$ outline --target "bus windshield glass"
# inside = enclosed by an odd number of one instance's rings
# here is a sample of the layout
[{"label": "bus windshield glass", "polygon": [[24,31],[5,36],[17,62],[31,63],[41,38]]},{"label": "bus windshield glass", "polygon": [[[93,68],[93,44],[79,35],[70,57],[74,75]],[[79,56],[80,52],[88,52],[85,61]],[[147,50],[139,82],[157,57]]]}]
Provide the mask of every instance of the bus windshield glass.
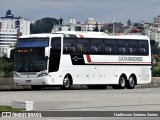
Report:
[{"label": "bus windshield glass", "polygon": [[18,48],[25,47],[47,47],[49,44],[49,38],[45,38],[47,37],[43,38],[22,38],[18,39],[16,47]]},{"label": "bus windshield glass", "polygon": [[21,72],[39,72],[45,70],[47,70],[47,58],[44,56],[45,52],[45,48],[30,48],[28,49],[17,49],[15,50],[14,63],[14,71]]}]

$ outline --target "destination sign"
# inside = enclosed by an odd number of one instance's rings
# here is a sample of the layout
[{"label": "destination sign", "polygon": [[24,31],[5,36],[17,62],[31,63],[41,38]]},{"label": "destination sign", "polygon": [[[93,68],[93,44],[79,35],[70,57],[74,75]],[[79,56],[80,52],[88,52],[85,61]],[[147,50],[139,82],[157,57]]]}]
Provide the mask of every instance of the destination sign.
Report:
[{"label": "destination sign", "polygon": [[25,53],[29,52],[29,50],[18,50],[19,53]]}]

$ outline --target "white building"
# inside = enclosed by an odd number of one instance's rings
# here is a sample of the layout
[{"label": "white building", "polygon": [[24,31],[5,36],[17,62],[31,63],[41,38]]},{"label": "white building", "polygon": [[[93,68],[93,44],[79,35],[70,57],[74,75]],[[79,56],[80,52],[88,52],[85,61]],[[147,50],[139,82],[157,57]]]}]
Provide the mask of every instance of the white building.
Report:
[{"label": "white building", "polygon": [[81,24],[81,31],[92,31],[97,27],[98,27],[98,31],[100,31],[101,28],[107,24],[105,23],[97,23],[94,18],[88,18],[84,24]]},{"label": "white building", "polygon": [[65,31],[92,31],[97,27],[98,27],[98,31],[100,31],[102,27],[106,26],[108,24],[104,23],[98,23],[93,19],[95,18],[88,18],[85,23],[77,22],[77,20],[75,18],[71,17],[69,17],[67,21],[68,22],[63,22],[63,24],[58,26],[57,25],[53,25],[52,33],[55,32],[60,31],[58,30]]},{"label": "white building", "polygon": [[70,17],[69,16],[68,21],[64,22],[63,20],[62,25],[53,25],[53,28],[51,33],[53,33],[59,31],[75,31],[77,23],[76,19],[72,17]]},{"label": "white building", "polygon": [[12,45],[16,43],[17,39],[17,37],[21,35],[25,35],[30,34],[30,21],[26,19],[19,17],[15,17],[13,16],[15,15],[11,14],[11,10],[8,10],[5,17],[1,17],[0,20],[0,57],[2,57],[5,53],[8,48]]},{"label": "white building", "polygon": [[145,30],[145,34],[151,39],[149,40],[153,40],[157,42],[158,43],[160,43],[160,24],[150,24],[150,26],[146,29]]}]

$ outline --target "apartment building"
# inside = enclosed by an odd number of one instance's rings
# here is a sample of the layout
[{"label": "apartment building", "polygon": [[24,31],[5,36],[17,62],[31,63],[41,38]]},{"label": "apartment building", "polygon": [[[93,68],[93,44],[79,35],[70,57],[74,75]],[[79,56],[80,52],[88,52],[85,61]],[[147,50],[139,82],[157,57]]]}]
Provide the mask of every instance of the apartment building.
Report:
[{"label": "apartment building", "polygon": [[145,34],[151,39],[149,40],[153,40],[157,42],[158,43],[160,43],[160,24],[154,23],[152,24],[151,24],[147,27],[149,28],[145,28]]},{"label": "apartment building", "polygon": [[105,23],[100,23],[96,22],[94,18],[88,18],[84,24],[81,24],[81,31],[94,31],[95,28],[98,27],[98,31],[100,31],[101,28],[107,24]]},{"label": "apartment building", "polygon": [[15,44],[17,40],[17,38],[21,35],[25,35],[30,34],[30,21],[27,19],[20,17],[14,17],[14,16],[11,12],[11,10],[7,10],[6,13],[7,14],[3,17],[0,17],[0,57],[1,57],[5,54],[7,50],[10,46]]}]

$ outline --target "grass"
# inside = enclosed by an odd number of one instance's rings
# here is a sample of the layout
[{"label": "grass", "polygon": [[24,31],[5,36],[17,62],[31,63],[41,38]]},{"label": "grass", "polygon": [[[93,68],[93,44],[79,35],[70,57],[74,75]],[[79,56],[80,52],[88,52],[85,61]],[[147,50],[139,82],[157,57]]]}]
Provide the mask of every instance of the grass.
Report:
[{"label": "grass", "polygon": [[17,109],[13,108],[10,106],[2,106],[4,105],[0,106],[0,112],[19,112],[23,110],[21,109]]}]

